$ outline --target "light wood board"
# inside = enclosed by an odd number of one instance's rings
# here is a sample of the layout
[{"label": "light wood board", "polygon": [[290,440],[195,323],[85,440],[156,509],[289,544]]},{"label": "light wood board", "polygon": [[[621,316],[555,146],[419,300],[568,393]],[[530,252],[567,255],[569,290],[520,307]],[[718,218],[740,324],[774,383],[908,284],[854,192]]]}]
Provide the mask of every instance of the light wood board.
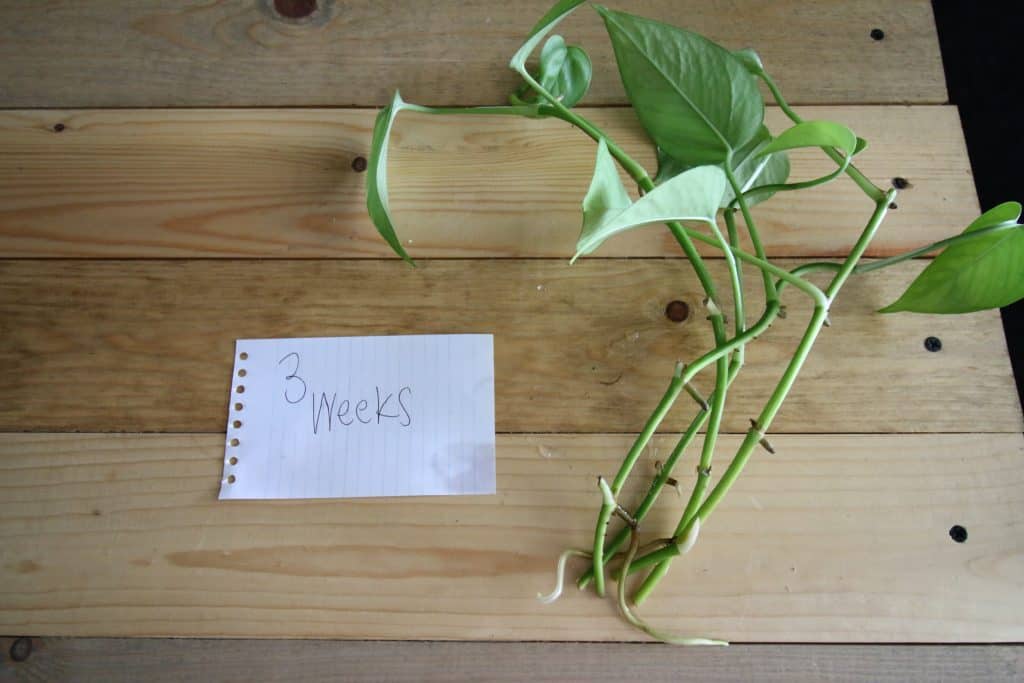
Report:
[{"label": "light wood board", "polygon": [[[0,662],[0,683],[62,679],[85,683],[131,683],[142,680],[152,683],[190,683],[200,676],[205,683],[284,679],[304,683],[365,680],[422,683],[455,683],[487,681],[497,683],[586,681],[594,683],[621,683],[624,672],[647,683],[758,681],[762,683],[847,683],[858,679],[879,683],[933,683],[937,681],[1018,682],[1024,675],[1024,648],[1010,645],[946,646],[736,644],[726,650],[715,648],[682,648],[645,644],[585,643],[382,642],[303,640],[34,638],[32,655],[25,663]],[[0,637],[0,649],[7,651],[14,639]]]},{"label": "light wood board", "polygon": [[[0,632],[51,635],[215,636],[556,640],[645,640],[619,618],[612,603],[572,590],[556,604],[542,607],[534,597],[553,585],[555,559],[564,547],[589,543],[599,499],[595,477],[614,470],[630,438],[611,435],[519,435],[499,438],[497,496],[314,501],[217,502],[223,452],[222,435],[9,435],[0,438]],[[1024,506],[1024,436],[1005,435],[776,436],[777,455],[757,457],[710,520],[693,552],[680,560],[642,613],[662,628],[741,641],[950,642],[1020,641],[1024,636],[1024,540],[1019,532]],[[644,524],[653,538],[673,526],[683,501],[668,490]],[[637,467],[645,480],[675,440],[660,436]],[[644,484],[633,479],[619,498],[632,507]],[[967,543],[954,543],[948,531],[956,523],[968,529]],[[720,440],[722,461],[741,439],[731,435]]]},{"label": "light wood board", "polygon": [[[691,361],[713,346],[702,304],[703,294],[686,260],[609,259],[584,261],[571,266],[560,260],[430,260],[415,268],[394,260],[164,261],[0,260],[0,415],[0,430],[190,432],[223,432],[234,344],[236,338],[428,333],[491,333],[495,335],[496,417],[499,432],[637,432],[665,388],[677,360]],[[1021,432],[1022,421],[999,315],[993,311],[962,316],[880,315],[873,311],[894,300],[924,265],[920,260],[851,280],[832,308],[833,327],[824,330],[772,432]],[[783,295],[790,314],[748,347],[746,367],[730,393],[724,430],[744,433],[772,391],[803,332],[811,308],[805,297],[792,289]],[[664,425],[667,430],[683,430],[697,407],[687,397]],[[691,305],[690,319],[679,325],[665,317],[666,304],[675,299]],[[763,308],[763,296],[754,285],[746,302],[752,322]],[[721,260],[709,264],[713,275],[727,293],[725,266]],[[924,349],[925,337],[938,336],[944,347],[936,354]],[[713,370],[694,383],[706,395],[713,386]]]},{"label": "light wood board", "polygon": [[[54,111],[0,111],[0,256],[143,257],[393,257],[371,223],[365,208],[365,174],[352,170],[355,157],[368,155],[374,110],[202,110]],[[571,257],[581,225],[580,203],[592,176],[595,144],[563,122],[505,117],[439,117],[405,112],[396,124],[390,157],[390,197],[399,234],[414,257]],[[856,163],[878,184],[886,188],[896,176],[910,181],[869,252],[873,256],[903,252],[959,232],[979,213],[957,111],[951,107],[802,107],[805,117],[844,121],[871,143]],[[760,232],[771,256],[846,255],[874,207],[850,180],[842,178],[827,186],[778,196],[754,210]],[[582,111],[654,172],[651,148],[630,109],[590,109]],[[681,251],[664,228],[653,226],[610,239],[595,256],[677,256]],[[828,174],[835,167],[820,151],[793,152],[793,180]],[[789,125],[777,109],[771,108],[767,122],[777,132]]]},{"label": "light wood board", "polygon": [[[537,20],[553,5],[552,0],[530,0],[519,3],[403,0],[385,3],[368,0],[320,0],[318,13],[300,22],[284,21],[272,9],[272,0],[244,2],[191,0],[169,4],[154,0],[121,0],[99,3],[53,0],[40,7],[0,2],[0,107],[250,106],[381,105],[399,87],[411,102],[451,104],[501,103],[519,82],[506,65]],[[893,3],[880,0],[755,3],[706,0],[682,4],[668,0],[621,0],[612,6],[705,33],[733,49],[755,47],[792,101],[817,103],[942,102],[947,98],[932,9],[927,0]],[[558,28],[571,42],[581,44],[593,55],[595,78],[588,102],[595,104],[623,103],[624,97],[605,30],[595,12],[585,6]],[[885,31],[885,40],[875,41],[869,35],[875,27]]]}]

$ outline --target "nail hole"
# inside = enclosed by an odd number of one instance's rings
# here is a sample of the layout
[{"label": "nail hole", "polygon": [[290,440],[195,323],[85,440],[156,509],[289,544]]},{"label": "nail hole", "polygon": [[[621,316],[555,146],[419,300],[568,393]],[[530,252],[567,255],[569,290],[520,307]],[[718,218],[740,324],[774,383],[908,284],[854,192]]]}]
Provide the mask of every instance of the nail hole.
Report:
[{"label": "nail hole", "polygon": [[690,307],[686,302],[679,300],[673,300],[666,306],[665,313],[666,317],[673,322],[680,323],[688,319],[690,312]]},{"label": "nail hole", "polygon": [[355,172],[364,172],[367,167],[367,160],[362,156],[358,156],[353,159],[351,166]]},{"label": "nail hole", "polygon": [[236,392],[240,394],[243,393],[244,393],[245,389],[244,385],[239,385],[236,390]]},{"label": "nail hole", "polygon": [[65,124],[61,123],[56,123],[53,128],[54,132],[59,133],[64,131],[66,127]]},{"label": "nail hole", "polygon": [[894,177],[891,182],[893,187],[900,190],[906,189],[911,187],[911,183],[907,179],[903,177]]},{"label": "nail hole", "polygon": [[888,207],[891,210],[896,210],[899,208],[896,202],[891,202]]},{"label": "nail hole", "polygon": [[933,336],[928,336],[924,341],[924,347],[930,352],[939,352],[942,348],[942,343],[940,339]]},{"label": "nail hole", "polygon": [[10,659],[16,662],[23,662],[27,660],[32,652],[33,646],[31,638],[27,637],[19,637],[14,640],[9,650]]},{"label": "nail hole", "polygon": [[227,481],[230,485],[236,482],[236,478],[233,474],[228,476]]},{"label": "nail hole", "polygon": [[237,411],[242,411],[243,409],[243,404],[237,401],[234,405],[234,409]]},{"label": "nail hole", "polygon": [[243,423],[239,420],[235,420],[232,424],[235,429],[241,428]]},{"label": "nail hole", "polygon": [[885,38],[885,34],[883,30],[878,28],[871,29],[870,36],[874,41],[880,41]]},{"label": "nail hole", "polygon": [[238,461],[237,457],[232,456],[229,460],[229,464],[233,466],[237,465]]},{"label": "nail hole", "polygon": [[949,533],[952,540],[957,543],[963,543],[967,540],[968,536],[967,530],[962,525],[955,525],[950,528]]},{"label": "nail hole", "polygon": [[317,8],[317,0],[274,0],[274,7],[278,14],[289,19],[299,19],[304,18],[312,14]]},{"label": "nail hole", "polygon": [[245,369],[243,368],[238,371],[238,376],[241,377],[245,377],[247,373]]},{"label": "nail hole", "polygon": [[235,438],[234,438],[230,440],[230,445],[233,447],[238,447],[240,443],[239,439]]},{"label": "nail hole", "polygon": [[242,352],[239,354],[239,358],[242,360],[246,360],[248,359],[248,355],[247,352]]}]

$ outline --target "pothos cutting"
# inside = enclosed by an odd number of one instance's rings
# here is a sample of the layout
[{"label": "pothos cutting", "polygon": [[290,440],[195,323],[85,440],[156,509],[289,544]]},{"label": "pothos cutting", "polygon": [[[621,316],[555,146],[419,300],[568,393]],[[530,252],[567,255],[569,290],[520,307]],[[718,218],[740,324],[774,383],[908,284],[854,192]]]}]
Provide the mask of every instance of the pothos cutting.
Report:
[{"label": "pothos cutting", "polygon": [[[790,107],[754,50],[731,51],[697,34],[655,21],[594,5],[607,28],[625,92],[654,147],[658,165],[653,177],[600,128],[572,108],[588,91],[593,67],[586,51],[549,32],[584,0],[562,0],[540,19],[509,64],[523,79],[507,105],[433,109],[405,102],[398,94],[376,119],[367,184],[369,214],[381,235],[401,258],[413,263],[397,236],[388,207],[386,165],[389,134],[398,112],[543,117],[566,121],[597,143],[591,186],[582,200],[582,228],[573,260],[591,253],[612,236],[645,225],[663,222],[689,261],[701,286],[715,345],[701,356],[677,364],[666,388],[611,481],[598,477],[599,506],[591,548],[565,551],[558,563],[558,588],[543,601],[559,597],[567,557],[579,554],[591,562],[577,584],[604,596],[609,575],[617,581],[616,600],[624,619],[655,638],[677,644],[725,644],[717,640],[681,637],[656,630],[634,614],[633,607],[649,597],[676,557],[686,553],[758,448],[773,450],[767,434],[823,327],[829,325],[829,309],[848,279],[941,250],[898,299],[880,312],[962,313],[1006,306],[1024,297],[1024,232],[1018,222],[1022,205],[1004,202],[977,218],[962,233],[894,257],[870,261],[861,260],[896,197],[897,189],[876,187],[852,162],[868,144],[842,123],[803,119]],[[807,263],[788,271],[767,258],[752,208],[776,194],[819,186],[846,175],[874,204],[865,225],[845,260]],[[744,365],[745,347],[786,312],[780,295],[788,287],[811,299],[814,307],[803,334],[779,380],[721,475],[712,483],[712,466],[729,388]],[[635,508],[627,509],[617,499],[645,447],[683,392],[693,398],[699,408]],[[674,529],[642,547],[639,542],[642,523],[697,434],[705,430],[692,491]],[[787,150],[818,147],[836,166],[823,177],[791,181]],[[793,125],[775,135],[764,125],[765,105],[758,82],[762,82]],[[714,282],[695,243],[705,243],[720,251],[728,272],[728,283]],[[746,310],[743,269],[756,271],[765,302],[762,311]],[[714,390],[702,397],[691,383],[702,371],[714,374]],[[647,572],[634,594],[627,597],[625,576]],[[634,200],[620,178],[619,167],[636,183],[638,196]],[[823,288],[806,277],[821,272],[830,278]],[[613,515],[625,521],[620,531],[608,533]],[[730,291],[731,311],[723,310],[723,288]],[[540,47],[537,65],[528,69],[527,59]],[[741,234],[753,248],[741,248]]]}]

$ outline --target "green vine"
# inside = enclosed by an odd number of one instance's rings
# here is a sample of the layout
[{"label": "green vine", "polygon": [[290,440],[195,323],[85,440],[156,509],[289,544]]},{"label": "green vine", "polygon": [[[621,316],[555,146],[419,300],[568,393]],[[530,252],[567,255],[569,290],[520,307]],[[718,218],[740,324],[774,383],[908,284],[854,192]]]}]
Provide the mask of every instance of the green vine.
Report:
[{"label": "green vine", "polygon": [[[703,290],[715,346],[689,363],[678,362],[665,391],[610,482],[598,477],[601,500],[590,551],[568,550],[559,558],[557,590],[541,599],[547,603],[560,596],[567,558],[582,555],[592,563],[576,583],[603,596],[607,577],[617,580],[616,599],[623,618],[656,639],[679,644],[724,644],[718,640],[679,637],[653,629],[635,614],[627,599],[626,576],[650,568],[631,600],[638,606],[652,594],[675,558],[690,549],[757,449],[773,450],[768,433],[823,327],[828,325],[831,305],[849,278],[942,249],[899,299],[881,312],[961,313],[1005,306],[1024,297],[1024,231],[1018,230],[1021,205],[1011,202],[990,209],[959,234],[894,257],[868,262],[861,261],[898,191],[876,187],[852,162],[868,144],[844,125],[829,121],[804,121],[789,105],[753,50],[730,51],[697,34],[654,21],[595,5],[607,28],[625,90],[657,153],[658,169],[653,177],[597,126],[573,109],[589,88],[592,69],[587,53],[556,35],[543,39],[584,0],[561,0],[537,23],[509,65],[524,79],[507,106],[429,108],[404,102],[399,95],[378,116],[373,135],[367,203],[373,223],[398,255],[412,263],[396,234],[388,205],[386,164],[389,133],[399,112],[407,109],[427,113],[553,117],[571,124],[598,144],[593,181],[583,201],[583,226],[574,259],[591,253],[617,233],[654,223],[664,223],[688,259]],[[792,192],[828,183],[845,174],[875,205],[853,248],[843,261],[806,263],[790,271],[773,263],[767,255],[754,217],[754,206],[780,192]],[[780,296],[789,285],[813,301],[813,313],[783,373],[729,463],[713,485],[713,464],[729,389],[745,363],[745,347],[785,313]],[[633,512],[617,500],[639,457],[685,390],[699,408]],[[640,527],[700,429],[706,429],[692,490],[672,534],[640,547]],[[733,329],[730,337],[715,282],[694,243],[698,241],[716,248],[726,263],[733,304]],[[787,150],[818,147],[837,167],[820,178],[790,182]],[[764,311],[748,326],[742,266],[757,268],[765,296]],[[765,105],[758,86],[760,79],[793,125],[774,137],[763,124]],[[691,380],[714,366],[714,391],[706,398],[696,393]],[[642,194],[634,200],[621,183],[618,167],[632,179]],[[822,289],[805,278],[810,272],[829,272],[832,280]],[[609,538],[608,526],[615,515],[626,524]],[[537,68],[527,69],[527,60],[541,46]],[[754,251],[740,249],[741,225]],[[719,215],[725,223],[726,235],[718,226]]]}]

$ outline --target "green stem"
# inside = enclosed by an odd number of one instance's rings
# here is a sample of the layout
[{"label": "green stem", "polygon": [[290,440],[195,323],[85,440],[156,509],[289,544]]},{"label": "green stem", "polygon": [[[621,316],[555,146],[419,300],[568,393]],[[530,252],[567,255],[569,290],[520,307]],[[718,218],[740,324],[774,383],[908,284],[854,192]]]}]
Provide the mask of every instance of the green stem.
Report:
[{"label": "green stem", "polygon": [[[647,172],[593,124],[570,110],[548,92],[524,69],[521,74],[530,85],[549,102],[556,116],[578,127],[596,141],[604,139],[610,153],[644,191],[651,191],[655,187]],[[676,387],[674,378],[673,383],[649,419],[644,429],[625,458],[613,482],[611,490],[614,496],[618,494],[643,449],[678,395],[679,391],[690,379],[685,379]],[[682,226],[676,222],[668,225],[690,261],[710,301],[715,302],[716,297],[715,285],[700,255]],[[593,576],[595,580],[595,589],[603,595],[604,535],[608,521],[602,524],[600,517],[595,529]],[[716,345],[721,345],[725,339],[725,331],[721,313],[716,307],[710,317]],[[723,354],[723,361],[719,363],[719,379],[715,382],[723,394],[725,390],[726,367]],[[735,274],[735,260],[729,257],[731,273]],[[727,246],[718,233],[723,252],[728,254]],[[737,280],[733,276],[733,285],[737,286]],[[697,368],[692,374],[696,374],[702,368]],[[735,296],[741,296],[737,288]]]},{"label": "green stem", "polygon": [[[635,560],[629,570],[631,572],[652,564],[656,564],[679,554],[679,540],[686,537],[689,528],[697,519],[703,525],[739,476],[753,452],[767,431],[788,394],[828,316],[828,306],[816,305],[812,318],[791,360],[756,422],[756,427],[751,427],[727,470],[684,529],[674,537],[674,543]],[[895,190],[890,190],[877,200],[875,210],[851,252],[839,268],[826,292],[829,303],[833,300],[854,269],[876,233],[895,194]]]},{"label": "green stem", "polygon": [[[735,279],[736,294],[734,301],[734,314],[735,318],[734,325],[735,334],[741,334],[745,327],[745,318],[743,302],[742,268],[737,264]],[[723,213],[729,239],[729,250],[739,249],[739,238],[734,209],[726,209]],[[740,364],[743,360],[744,348],[737,350],[740,355]]]},{"label": "green stem", "polygon": [[[818,303],[826,303],[825,294],[813,284],[770,262],[752,255],[740,249],[730,246],[730,250],[739,259],[748,262],[762,270],[772,274],[802,290]],[[679,230],[698,240],[714,246],[719,246],[718,242],[713,238],[685,226],[679,226]]]},{"label": "green stem", "polygon": [[[708,483],[713,456],[723,417],[729,382],[729,370],[727,358],[718,358],[716,372],[716,387],[712,400],[709,420],[697,471],[697,479],[693,490],[687,503],[683,517],[675,533],[679,533],[684,525],[692,516],[701,502]],[[726,220],[730,235],[730,244],[726,242],[716,224],[712,223],[711,228],[720,243],[728,265],[734,298],[737,336],[742,333],[744,315],[740,277],[736,262],[730,250],[739,241],[734,219],[730,215]],[[634,597],[635,603],[639,605],[667,571],[670,563],[666,561],[659,565],[645,580]],[[741,345],[735,353],[742,355],[745,348]],[[738,363],[742,366],[742,357]]]},{"label": "green stem", "polygon": [[538,106],[529,104],[513,106],[506,105],[463,107],[431,107],[405,102],[402,108],[406,110],[435,115],[504,115],[534,117],[543,115]]},{"label": "green stem", "polygon": [[852,273],[873,239],[897,193],[896,189],[890,189],[877,201],[875,210],[851,251],[830,284],[826,291],[829,301],[833,300],[847,279]]},{"label": "green stem", "polygon": [[595,575],[595,590],[599,596],[603,597],[605,593],[603,558],[603,542],[611,516],[616,504],[615,498],[603,477],[598,477],[598,483],[602,496],[602,505],[599,512],[597,526],[595,530],[594,551],[592,558]]},{"label": "green stem", "polygon": [[[633,514],[635,520],[638,524],[644,519],[664,488],[678,462],[708,418],[708,410],[700,409],[667,458],[661,469],[653,480],[645,496]],[[629,527],[622,527],[605,546],[603,562],[607,564],[615,555],[629,537]],[[730,365],[728,383],[732,383],[742,366],[735,354]],[[593,566],[580,577],[577,584],[580,589],[585,589],[594,577]],[[738,353],[742,351],[743,346],[739,346]],[[713,400],[714,396],[709,397]]]},{"label": "green stem", "polygon": [[[750,210],[749,204],[743,195],[742,189],[730,167],[730,161],[723,166],[728,181],[732,189],[741,212],[753,245],[756,256],[763,261],[767,261],[766,254]],[[762,268],[762,275],[766,297],[766,300],[777,300],[777,295],[772,277]]]},{"label": "green stem", "polygon": [[966,242],[986,236],[991,233],[1019,227],[1016,221],[1005,223],[956,235],[899,255],[864,263],[857,264],[854,273],[859,274],[869,272],[887,267],[913,258],[927,254],[935,250],[958,243]]},{"label": "green stem", "polygon": [[617,496],[640,454],[647,445],[654,433],[689,380],[684,378],[683,364],[679,362],[668,388],[652,414],[648,419],[642,431],[634,442],[611,485],[611,491],[613,495]]},{"label": "green stem", "polygon": [[[862,190],[868,197],[877,203],[886,193],[872,183],[854,164],[850,163],[845,170],[847,174]],[[791,108],[775,82],[767,73],[762,70],[759,75],[766,84],[776,102],[787,117],[795,123],[802,123],[803,119]],[[829,147],[822,147],[823,151],[836,163],[842,165],[845,155]]]},{"label": "green stem", "polygon": [[[683,527],[682,532],[676,534],[672,543],[661,549],[634,560],[629,569],[631,573],[652,564],[659,564],[679,554],[678,539],[685,537],[694,521],[698,519],[702,525],[734,483],[767,430],[782,404],[813,345],[827,317],[827,308],[816,306],[810,322],[787,368],[757,420],[758,428],[751,427],[733,459],[719,481],[698,509]],[[647,587],[646,596],[654,586]]]}]

